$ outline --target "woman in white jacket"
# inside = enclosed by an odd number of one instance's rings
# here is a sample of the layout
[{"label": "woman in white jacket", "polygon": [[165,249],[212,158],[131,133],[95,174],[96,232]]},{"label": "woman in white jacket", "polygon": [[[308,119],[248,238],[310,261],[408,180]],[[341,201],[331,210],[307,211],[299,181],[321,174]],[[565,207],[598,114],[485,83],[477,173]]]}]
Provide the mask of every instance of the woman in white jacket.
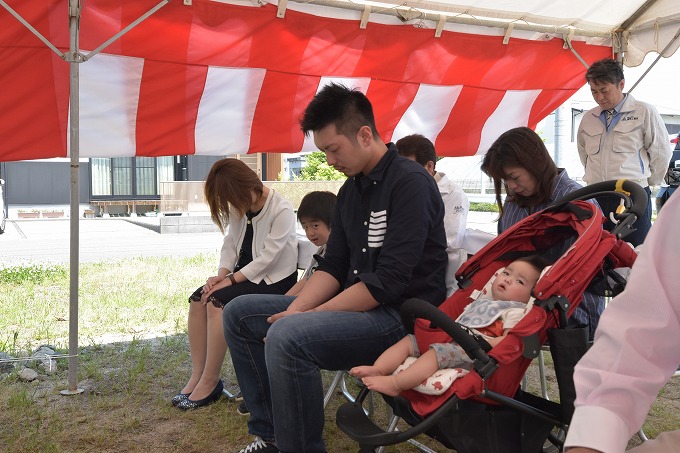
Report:
[{"label": "woman in white jacket", "polygon": [[172,404],[183,410],[205,406],[220,399],[223,388],[220,373],[227,348],[222,329],[222,308],[237,296],[245,294],[285,294],[297,281],[297,254],[296,221],[292,204],[262,184],[256,173],[240,160],[227,158],[215,163],[208,174],[205,184],[205,197],[210,208],[212,218],[223,233],[228,226],[221,253],[218,274],[212,276],[189,297],[188,333],[192,364],[192,374],[184,388],[172,400]]}]

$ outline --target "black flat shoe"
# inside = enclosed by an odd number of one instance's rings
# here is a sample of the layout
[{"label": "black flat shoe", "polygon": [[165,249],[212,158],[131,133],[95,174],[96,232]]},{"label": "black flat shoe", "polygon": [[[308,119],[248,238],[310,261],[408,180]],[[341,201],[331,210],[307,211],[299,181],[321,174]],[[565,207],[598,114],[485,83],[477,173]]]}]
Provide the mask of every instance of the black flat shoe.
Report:
[{"label": "black flat shoe", "polygon": [[194,409],[206,406],[215,402],[219,400],[223,393],[223,384],[221,380],[219,380],[214,390],[207,397],[197,401],[193,401],[187,397],[187,398],[179,402],[176,407],[182,410]]},{"label": "black flat shoe", "polygon": [[173,406],[176,406],[181,402],[187,399],[190,395],[190,393],[180,393],[176,395],[171,399],[171,401]]}]

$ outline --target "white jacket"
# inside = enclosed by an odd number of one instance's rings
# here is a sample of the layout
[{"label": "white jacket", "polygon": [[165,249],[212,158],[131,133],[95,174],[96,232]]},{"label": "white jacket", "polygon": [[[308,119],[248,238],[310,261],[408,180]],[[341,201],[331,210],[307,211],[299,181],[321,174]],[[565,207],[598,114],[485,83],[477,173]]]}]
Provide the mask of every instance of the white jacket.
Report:
[{"label": "white jacket", "polygon": [[451,295],[458,287],[455,278],[455,273],[459,268],[467,259],[467,253],[462,247],[465,235],[467,218],[470,206],[468,198],[462,189],[447,177],[444,173],[436,172],[434,177],[441,195],[445,208],[444,224],[447,238],[447,249],[448,261],[445,279],[447,290],[447,297]]},{"label": "white jacket", "polygon": [[[263,280],[268,284],[277,282],[292,274],[297,268],[297,253],[296,220],[292,204],[271,189],[260,213],[252,219],[253,229],[253,240],[252,249],[253,261],[239,270],[249,281],[258,284]],[[232,210],[228,230],[221,250],[219,267],[233,271],[238,261],[238,256],[245,234],[247,217],[241,217]]]},{"label": "white jacket", "polygon": [[644,187],[651,185],[658,185],[662,182],[670,161],[671,151],[667,130],[661,117],[655,108],[649,104],[636,101],[629,93],[622,105],[620,114],[616,123],[609,132],[605,132],[605,126],[600,116],[602,108],[597,106],[586,113],[578,129],[577,144],[580,159],[585,168],[584,181],[589,184],[607,180],[614,180],[624,178],[632,180]]}]

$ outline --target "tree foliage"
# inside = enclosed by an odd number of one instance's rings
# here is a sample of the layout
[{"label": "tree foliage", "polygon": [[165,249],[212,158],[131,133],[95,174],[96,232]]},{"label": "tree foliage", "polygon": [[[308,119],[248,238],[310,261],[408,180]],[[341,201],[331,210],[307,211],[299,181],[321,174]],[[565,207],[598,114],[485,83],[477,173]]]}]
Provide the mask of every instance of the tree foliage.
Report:
[{"label": "tree foliage", "polygon": [[314,181],[331,180],[342,180],[346,178],[344,174],[336,170],[327,163],[325,153],[321,151],[315,151],[306,156],[306,166],[301,171],[300,180]]}]

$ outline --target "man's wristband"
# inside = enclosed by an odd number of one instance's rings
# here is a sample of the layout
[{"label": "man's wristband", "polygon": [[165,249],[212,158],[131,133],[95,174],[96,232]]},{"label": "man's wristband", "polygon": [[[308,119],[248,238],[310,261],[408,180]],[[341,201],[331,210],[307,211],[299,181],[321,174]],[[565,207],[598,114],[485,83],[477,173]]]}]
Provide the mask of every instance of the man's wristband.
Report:
[{"label": "man's wristband", "polygon": [[236,279],[235,278],[233,273],[229,273],[226,277],[230,280],[232,285],[236,285],[237,283]]}]

